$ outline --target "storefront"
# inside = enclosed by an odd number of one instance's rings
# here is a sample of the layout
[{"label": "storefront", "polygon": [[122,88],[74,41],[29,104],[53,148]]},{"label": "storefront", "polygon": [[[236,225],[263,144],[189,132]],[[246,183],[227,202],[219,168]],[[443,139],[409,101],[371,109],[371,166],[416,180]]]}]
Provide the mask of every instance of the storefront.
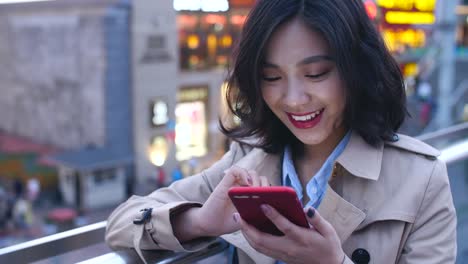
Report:
[{"label": "storefront", "polygon": [[207,70],[217,68],[224,69],[227,65],[234,46],[240,35],[243,25],[251,6],[254,4],[254,0],[218,1],[196,1],[199,5],[189,0],[184,1],[180,0],[174,2],[174,8],[178,11],[177,20],[178,33],[179,37],[180,67],[181,71],[200,70]]},{"label": "storefront", "polygon": [[[192,1],[188,0],[174,0],[172,9],[176,11],[176,23],[178,35],[178,71],[175,84],[177,88],[174,92],[165,96],[154,96],[150,103],[150,118],[151,130],[147,154],[153,167],[164,170],[166,184],[172,180],[170,176],[175,168],[180,168],[185,176],[191,175],[211,165],[224,152],[224,136],[219,132],[218,119],[222,110],[223,99],[222,88],[226,75],[226,68],[232,52],[250,8],[254,5],[254,0],[213,1],[209,0]],[[170,102],[175,98],[174,105]]]},{"label": "storefront", "polygon": [[[430,37],[436,18],[435,12],[436,4],[436,0],[415,0],[411,1],[403,0],[377,0],[375,3],[377,7],[375,19],[389,49],[395,54],[402,54],[406,52],[410,49],[422,48],[426,46],[427,39]],[[374,1],[365,1],[369,3]]]}]

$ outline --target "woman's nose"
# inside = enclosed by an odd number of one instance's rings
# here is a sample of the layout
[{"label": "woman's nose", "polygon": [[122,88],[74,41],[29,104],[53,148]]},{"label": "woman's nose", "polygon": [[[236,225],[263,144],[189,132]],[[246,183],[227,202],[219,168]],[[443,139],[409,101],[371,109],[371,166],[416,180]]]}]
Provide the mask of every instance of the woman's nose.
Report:
[{"label": "woman's nose", "polygon": [[285,94],[283,94],[283,103],[291,107],[297,107],[305,104],[309,101],[309,97],[307,93],[304,85],[305,84],[298,80],[288,80],[288,86],[286,90],[285,88]]}]

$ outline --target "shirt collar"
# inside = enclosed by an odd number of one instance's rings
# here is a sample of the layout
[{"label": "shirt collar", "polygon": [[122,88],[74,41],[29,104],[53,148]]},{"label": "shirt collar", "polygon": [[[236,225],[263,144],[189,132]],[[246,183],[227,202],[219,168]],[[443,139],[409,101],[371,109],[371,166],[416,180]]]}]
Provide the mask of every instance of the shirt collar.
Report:
[{"label": "shirt collar", "polygon": [[[357,133],[354,131],[350,131],[349,140],[341,154],[337,157],[336,162],[342,166],[346,170],[354,176],[376,181],[379,178],[383,155],[383,142],[376,147],[370,145]],[[285,149],[282,161],[282,182],[285,183],[287,178],[287,171],[295,171],[290,147],[288,145]],[[298,190],[302,190],[302,186],[292,186]]]},{"label": "shirt collar", "polygon": [[289,145],[285,147],[284,153],[282,161],[282,181],[283,185],[291,185],[296,191],[298,195],[299,199],[302,199],[302,188],[301,184],[297,181],[293,181],[288,177],[290,177],[289,173],[297,175],[295,168],[292,157],[292,153]]},{"label": "shirt collar", "polygon": [[[297,191],[299,198],[302,198],[302,187],[300,183],[297,178],[297,173],[293,162],[291,150],[289,145],[285,147],[282,164],[282,181],[283,185],[290,185]],[[324,181],[328,181],[328,173],[327,169],[337,158],[344,150],[348,143],[350,139],[351,135],[351,131],[348,131],[326,160],[325,162],[317,173],[317,174],[312,178],[316,180],[319,185],[323,185]],[[291,174],[295,175],[295,180],[291,180]],[[310,181],[307,185],[307,189],[309,189],[311,185]]]}]

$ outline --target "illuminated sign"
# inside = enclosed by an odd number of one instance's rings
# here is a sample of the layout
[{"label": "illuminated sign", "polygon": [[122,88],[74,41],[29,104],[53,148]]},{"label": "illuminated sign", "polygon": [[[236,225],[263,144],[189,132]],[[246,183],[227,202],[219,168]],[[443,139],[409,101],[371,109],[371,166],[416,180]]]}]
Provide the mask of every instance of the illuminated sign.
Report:
[{"label": "illuminated sign", "polygon": [[208,88],[205,86],[202,86],[198,87],[193,87],[181,88],[177,95],[177,100],[180,102],[185,102],[190,101],[188,102],[197,101],[206,101],[208,98]]},{"label": "illuminated sign", "polygon": [[167,103],[160,99],[153,101],[150,106],[151,112],[151,124],[154,126],[160,126],[165,125],[168,121],[169,120],[168,113],[168,108]]},{"label": "illuminated sign", "polygon": [[174,0],[173,2],[173,6],[176,11],[200,11],[200,10],[204,12],[224,12],[228,10],[229,10],[229,4],[227,0]]},{"label": "illuminated sign", "polygon": [[364,5],[367,13],[370,19],[374,20],[376,18],[377,14],[378,13],[376,4],[371,0],[368,0],[364,2]]},{"label": "illuminated sign", "polygon": [[436,2],[438,0],[377,0],[377,5],[383,8],[390,9],[400,10],[413,11],[432,12],[435,10]]},{"label": "illuminated sign", "polygon": [[434,24],[435,22],[435,16],[433,13],[425,12],[415,12],[395,11],[387,11],[385,14],[385,19],[387,23],[392,24],[417,24],[421,25],[426,24]]},{"label": "illuminated sign", "polygon": [[206,155],[208,151],[207,142],[208,129],[207,124],[207,111],[206,107],[208,100],[208,87],[206,86],[182,87],[178,93],[178,103],[175,110],[176,121],[175,132],[176,155],[176,159],[180,161],[184,160],[188,160],[193,157],[200,157]]},{"label": "illuminated sign", "polygon": [[229,0],[230,5],[233,7],[251,7],[255,4],[255,0]]},{"label": "illuminated sign", "polygon": [[419,72],[418,64],[416,63],[409,63],[403,66],[403,72],[404,76],[416,76]]},{"label": "illuminated sign", "polygon": [[390,25],[430,25],[435,23],[436,19],[434,12],[436,3],[436,0],[377,0],[377,4],[382,10],[384,14],[385,22]]},{"label": "illuminated sign", "polygon": [[149,159],[154,166],[163,166],[166,160],[169,150],[169,146],[165,138],[161,136],[158,136],[153,139],[148,149],[148,153]]},{"label": "illuminated sign", "polygon": [[409,28],[409,29],[400,30],[384,29],[382,33],[385,41],[389,50],[393,52],[401,49],[407,47],[417,48],[418,47],[423,47],[426,43],[426,34],[424,30],[418,29],[413,29]]}]

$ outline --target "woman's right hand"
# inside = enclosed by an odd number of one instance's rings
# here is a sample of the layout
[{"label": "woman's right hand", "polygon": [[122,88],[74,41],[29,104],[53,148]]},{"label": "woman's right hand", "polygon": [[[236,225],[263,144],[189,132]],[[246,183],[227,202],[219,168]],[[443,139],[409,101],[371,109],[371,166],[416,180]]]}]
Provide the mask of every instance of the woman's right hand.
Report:
[{"label": "woman's right hand", "polygon": [[240,225],[234,221],[233,216],[236,210],[229,197],[228,192],[231,187],[238,186],[270,186],[268,179],[264,176],[258,176],[255,171],[248,171],[237,166],[233,166],[225,171],[225,175],[201,208],[192,208],[182,213],[173,219],[173,230],[176,237],[181,241],[187,241],[199,237],[217,237],[224,234],[231,233],[240,229]]},{"label": "woman's right hand", "polygon": [[203,206],[197,210],[197,215],[198,225],[205,234],[209,236],[218,236],[236,231],[240,229],[240,225],[234,221],[233,214],[236,210],[228,195],[228,192],[231,187],[238,186],[269,186],[269,182],[265,176],[258,176],[255,171],[248,171],[237,166],[234,166],[225,171],[225,175]]}]

